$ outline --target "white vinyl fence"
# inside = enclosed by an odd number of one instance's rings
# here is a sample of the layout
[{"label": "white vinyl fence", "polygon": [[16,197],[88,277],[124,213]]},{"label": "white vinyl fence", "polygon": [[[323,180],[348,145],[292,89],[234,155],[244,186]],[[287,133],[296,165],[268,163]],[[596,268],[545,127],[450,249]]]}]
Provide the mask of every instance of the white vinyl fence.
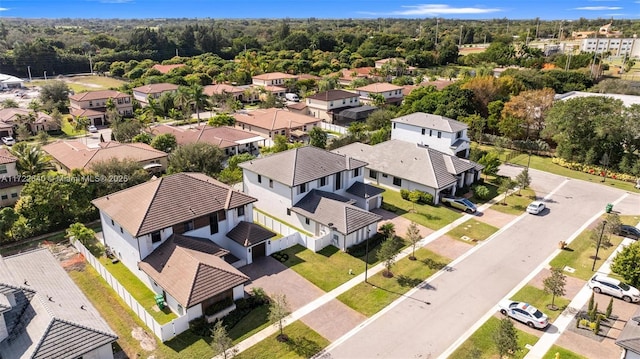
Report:
[{"label": "white vinyl fence", "polygon": [[332,132],[336,132],[342,134],[347,134],[347,129],[348,128],[332,124],[325,122],[320,122],[320,127],[325,130],[331,131]]},{"label": "white vinyl fence", "polygon": [[133,297],[108,271],[91,253],[80,241],[73,241],[74,246],[106,281],[138,316],[153,333],[164,342],[173,338],[177,335],[189,329],[189,324],[188,315],[181,316],[168,323],[161,325],[147,312],[145,308],[136,301]]},{"label": "white vinyl fence", "polygon": [[320,250],[331,243],[331,239],[328,235],[323,237],[311,237],[299,232],[298,230],[290,226],[254,209],[253,214],[253,221],[263,226],[268,228],[277,233],[278,233],[284,236],[279,239],[270,241],[266,255],[269,255],[273,253],[293,246],[299,244],[315,252]]}]

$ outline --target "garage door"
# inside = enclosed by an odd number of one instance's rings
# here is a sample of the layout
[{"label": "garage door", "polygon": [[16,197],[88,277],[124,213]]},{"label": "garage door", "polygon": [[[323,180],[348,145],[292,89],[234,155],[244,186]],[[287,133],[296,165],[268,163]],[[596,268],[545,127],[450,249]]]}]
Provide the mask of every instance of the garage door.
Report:
[{"label": "garage door", "polygon": [[252,248],[252,260],[254,261],[259,258],[264,257],[266,254],[266,241],[262,243],[257,245],[253,247]]}]

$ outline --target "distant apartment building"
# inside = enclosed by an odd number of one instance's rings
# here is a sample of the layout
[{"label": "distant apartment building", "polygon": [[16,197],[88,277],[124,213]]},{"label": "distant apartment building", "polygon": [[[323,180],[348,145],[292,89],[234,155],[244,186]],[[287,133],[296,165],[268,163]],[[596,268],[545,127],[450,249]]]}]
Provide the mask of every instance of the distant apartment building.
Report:
[{"label": "distant apartment building", "polygon": [[632,58],[636,58],[640,57],[640,40],[636,38],[588,38],[582,40],[580,48],[582,52],[590,52],[603,53],[608,52],[613,56],[626,56]]}]

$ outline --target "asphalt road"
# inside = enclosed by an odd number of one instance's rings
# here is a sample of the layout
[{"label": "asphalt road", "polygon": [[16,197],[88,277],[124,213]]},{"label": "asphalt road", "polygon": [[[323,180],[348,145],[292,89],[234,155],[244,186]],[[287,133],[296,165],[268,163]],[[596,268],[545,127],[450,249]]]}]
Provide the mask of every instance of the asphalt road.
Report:
[{"label": "asphalt road", "polygon": [[[568,179],[531,169],[532,185],[539,197],[547,197],[548,209],[540,216],[522,215],[505,227],[492,239],[476,248],[474,252],[454,266],[452,270],[439,276],[373,321],[368,322],[358,330],[351,332],[328,347],[323,358],[436,358],[450,346],[526,277],[556,249],[559,241],[568,238],[608,204],[622,198],[625,192],[588,182]],[[639,201],[637,195],[626,196],[620,206],[640,213]],[[506,167],[501,171],[514,177],[522,169]]]}]

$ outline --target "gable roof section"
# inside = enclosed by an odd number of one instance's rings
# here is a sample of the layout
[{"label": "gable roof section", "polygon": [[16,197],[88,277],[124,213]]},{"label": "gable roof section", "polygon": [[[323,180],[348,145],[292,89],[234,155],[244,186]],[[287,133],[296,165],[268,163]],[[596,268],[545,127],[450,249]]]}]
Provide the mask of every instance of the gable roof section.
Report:
[{"label": "gable roof section", "polygon": [[70,99],[76,101],[85,101],[105,99],[112,98],[121,98],[130,97],[130,95],[118,91],[112,90],[101,90],[97,91],[91,91],[79,93],[69,96]]},{"label": "gable roof section", "polygon": [[227,237],[233,240],[237,243],[245,247],[249,247],[263,242],[277,235],[277,234],[257,224],[244,221],[241,221],[237,226],[227,233]]},{"label": "gable roof section", "polygon": [[12,155],[10,151],[4,148],[0,148],[0,164],[7,164],[17,162],[17,158],[16,157]]},{"label": "gable roof section", "polygon": [[356,88],[357,91],[364,91],[372,93],[380,93],[389,91],[402,90],[403,90],[403,87],[384,82],[379,82],[381,83],[374,83],[364,86]]},{"label": "gable roof section", "polygon": [[20,357],[41,358],[79,357],[90,351],[115,341],[117,337],[90,302],[70,278],[48,249],[39,249],[4,258],[0,257],[0,280],[6,284],[0,284],[0,296],[9,291],[17,294],[17,305],[9,313],[5,313],[5,318],[13,316],[10,337],[0,343],[0,353],[9,358]]},{"label": "gable roof section", "polygon": [[143,143],[121,143],[114,141],[100,143],[99,147],[89,147],[80,141],[64,141],[60,140],[41,147],[42,149],[53,157],[57,161],[69,169],[81,169],[90,168],[93,164],[114,158],[121,159],[129,159],[140,162],[163,158],[167,157],[167,154]]},{"label": "gable roof section", "polygon": [[467,125],[461,122],[442,116],[424,113],[422,112],[416,112],[411,114],[392,119],[391,122],[403,123],[424,128],[427,128],[450,133],[455,133],[467,129]]},{"label": "gable roof section", "polygon": [[323,101],[333,101],[351,98],[358,97],[360,96],[356,93],[343,90],[330,90],[318,93],[312,96],[307,97],[311,99]]},{"label": "gable roof section", "polygon": [[[221,210],[226,210],[255,202],[254,198],[232,189],[228,186],[210,177],[200,173],[179,173],[163,177],[96,199],[92,203],[101,211],[105,213],[133,236],[137,237]],[[130,206],[133,202],[137,206]]]},{"label": "gable roof section", "polygon": [[619,346],[640,355],[640,309],[638,309],[631,318],[632,319],[628,320],[615,342]]},{"label": "gable roof section", "polygon": [[333,225],[338,232],[347,235],[356,231],[364,227],[380,221],[382,217],[378,215],[359,208],[353,205],[353,201],[345,197],[332,193],[314,189],[292,207],[292,211],[313,220],[326,226]]},{"label": "gable roof section", "polygon": [[163,134],[173,134],[176,138],[177,144],[181,145],[200,142],[205,142],[216,146],[222,149],[252,142],[265,140],[265,138],[244,130],[228,126],[214,127],[206,125],[194,128],[184,128],[172,126],[164,124],[160,124],[151,128],[150,132],[154,135]]},{"label": "gable roof section", "polygon": [[232,115],[238,123],[243,123],[255,127],[264,129],[268,131],[278,131],[284,129],[293,129],[320,122],[320,119],[285,110],[273,108],[268,109],[257,110],[246,113],[236,113]]},{"label": "gable roof section", "polygon": [[215,94],[222,94],[226,93],[233,94],[243,93],[245,89],[227,84],[215,84],[213,85],[208,85],[203,88],[203,92],[208,96],[212,96]]},{"label": "gable roof section", "polygon": [[132,91],[148,94],[161,93],[167,91],[173,91],[177,90],[179,86],[174,84],[166,83],[156,83],[154,84],[150,84],[138,87],[132,89]]},{"label": "gable roof section", "polygon": [[84,109],[70,108],[70,114],[76,118],[81,117],[87,117],[102,116],[106,115],[104,114],[106,113],[91,109]]},{"label": "gable roof section", "polygon": [[478,169],[478,164],[443,153],[433,149],[398,140],[391,140],[372,146],[360,143],[355,143],[333,150],[333,152],[350,156],[368,162],[368,167],[372,170],[385,173],[433,188],[439,189],[447,187],[457,181],[456,175],[470,169]]},{"label": "gable roof section", "polygon": [[[18,122],[18,116],[22,116],[26,117],[34,113],[31,109],[17,108],[5,108],[0,110],[0,121],[5,122],[11,124]],[[42,123],[51,122],[52,120],[51,116],[43,112],[35,112],[35,118],[35,123]]]},{"label": "gable roof section", "polygon": [[297,76],[284,73],[280,72],[271,72],[253,76],[252,79],[264,80],[285,79],[297,79]]},{"label": "gable roof section", "polygon": [[311,146],[306,146],[274,154],[266,157],[245,162],[239,164],[240,167],[247,170],[264,176],[291,187],[343,171],[366,166],[366,162]]},{"label": "gable roof section", "polygon": [[185,236],[173,235],[139,263],[139,267],[183,306],[188,308],[203,301],[249,281],[248,277],[223,260],[223,256],[228,252],[208,240]]}]

